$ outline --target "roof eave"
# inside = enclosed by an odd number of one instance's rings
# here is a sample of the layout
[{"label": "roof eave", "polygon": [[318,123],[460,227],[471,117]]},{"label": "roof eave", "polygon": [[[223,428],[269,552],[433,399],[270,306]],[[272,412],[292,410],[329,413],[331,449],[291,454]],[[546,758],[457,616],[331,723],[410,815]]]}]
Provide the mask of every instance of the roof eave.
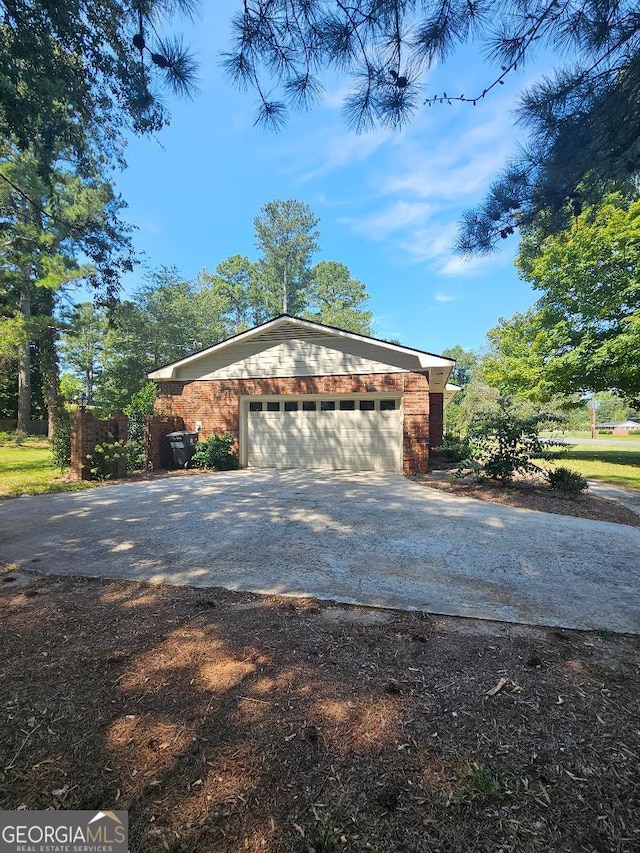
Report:
[{"label": "roof eave", "polygon": [[276,328],[287,323],[292,322],[306,328],[315,329],[321,328],[328,329],[333,334],[340,337],[362,341],[372,346],[378,346],[391,351],[416,356],[420,369],[427,370],[437,367],[448,368],[447,377],[455,365],[455,360],[400,345],[392,344],[382,340],[319,323],[284,314],[244,332],[238,334],[219,343],[172,363],[159,368],[147,374],[149,380],[170,380],[175,378],[176,371],[185,365],[215,352],[219,352],[239,342],[250,339],[261,334],[269,328]]}]

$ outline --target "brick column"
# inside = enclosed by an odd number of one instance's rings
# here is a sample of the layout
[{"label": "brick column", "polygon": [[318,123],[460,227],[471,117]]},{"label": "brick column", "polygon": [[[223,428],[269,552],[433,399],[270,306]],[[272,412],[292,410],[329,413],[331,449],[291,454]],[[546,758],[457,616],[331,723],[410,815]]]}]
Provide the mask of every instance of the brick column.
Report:
[{"label": "brick column", "polygon": [[173,461],[169,442],[166,437],[171,432],[185,429],[184,419],[178,416],[165,417],[157,415],[153,415],[146,418],[144,426],[146,457],[146,470],[166,470],[172,467]]},{"label": "brick column", "polygon": [[429,393],[429,448],[441,446],[443,438],[443,408],[444,404],[443,399],[443,393]]},{"label": "brick column", "polygon": [[93,450],[95,446],[93,423],[95,419],[90,411],[76,411],[71,413],[70,441],[71,447],[71,473],[73,477],[80,480],[89,479],[89,474],[86,462],[87,457]]},{"label": "brick column", "polygon": [[409,373],[403,374],[404,384],[403,406],[404,410],[403,433],[403,469],[405,473],[426,473],[428,469],[429,447],[429,421],[430,417],[428,383],[426,376],[419,374]]},{"label": "brick column", "polygon": [[[82,480],[91,479],[90,470],[87,461],[88,455],[92,454],[96,445],[111,441],[126,441],[128,437],[128,418],[122,414],[116,415],[104,420],[97,419],[91,411],[76,411],[71,414],[71,473],[73,477]],[[117,470],[113,472],[114,476],[121,477],[126,475],[126,458],[119,461]]]}]

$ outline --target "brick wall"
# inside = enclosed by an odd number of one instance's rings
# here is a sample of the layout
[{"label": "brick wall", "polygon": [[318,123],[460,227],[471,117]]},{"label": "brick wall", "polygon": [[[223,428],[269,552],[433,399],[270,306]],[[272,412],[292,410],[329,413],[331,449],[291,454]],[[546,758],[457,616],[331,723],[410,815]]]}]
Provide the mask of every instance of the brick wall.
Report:
[{"label": "brick wall", "polygon": [[406,472],[426,473],[428,465],[429,443],[429,394],[427,376],[416,373],[379,374],[254,379],[181,381],[158,382],[160,391],[155,410],[169,416],[182,418],[186,430],[195,430],[196,421],[202,421],[201,437],[205,438],[215,433],[232,433],[239,442],[240,427],[240,397],[245,395],[332,394],[379,392],[396,392],[403,397],[404,409],[403,440],[403,467]]},{"label": "brick wall", "polygon": [[443,423],[444,395],[441,393],[430,393],[430,400],[429,435],[429,448],[439,447],[442,443],[443,437]]},{"label": "brick wall", "polygon": [[173,459],[171,449],[167,435],[172,432],[186,429],[182,417],[178,416],[165,417],[160,415],[155,415],[145,419],[144,429],[145,441],[146,466],[148,470],[161,470],[173,467]]},{"label": "brick wall", "polygon": [[[99,420],[89,411],[76,411],[71,414],[71,472],[74,477],[81,480],[87,480],[91,478],[87,456],[92,454],[96,446],[110,440],[126,440],[128,436],[128,418],[124,415],[116,415],[104,420]],[[124,476],[126,472],[126,460],[123,460],[115,474],[117,476]]]}]

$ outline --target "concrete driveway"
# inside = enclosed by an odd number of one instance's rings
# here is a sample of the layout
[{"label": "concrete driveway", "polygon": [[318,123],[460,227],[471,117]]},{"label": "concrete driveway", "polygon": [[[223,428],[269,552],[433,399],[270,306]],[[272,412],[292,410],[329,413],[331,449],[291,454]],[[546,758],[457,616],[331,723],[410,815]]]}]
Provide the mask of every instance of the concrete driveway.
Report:
[{"label": "concrete driveway", "polygon": [[78,492],[5,501],[0,504],[0,559],[51,574],[75,574],[313,597],[352,603],[546,625],[639,632],[640,528],[520,510],[449,495],[390,474],[248,470],[161,479]]}]

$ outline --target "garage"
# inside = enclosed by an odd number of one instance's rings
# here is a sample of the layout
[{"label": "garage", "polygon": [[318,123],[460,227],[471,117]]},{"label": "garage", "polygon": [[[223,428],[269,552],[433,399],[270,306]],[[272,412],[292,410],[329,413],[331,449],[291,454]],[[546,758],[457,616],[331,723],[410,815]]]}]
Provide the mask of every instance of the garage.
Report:
[{"label": "garage", "polygon": [[421,473],[427,471],[430,449],[442,443],[444,407],[457,388],[447,381],[456,362],[446,357],[285,314],[148,374],[157,385],[156,418],[148,439],[149,468],[161,468],[167,433],[178,430],[197,431],[201,440],[218,433],[233,436],[241,467],[286,469],[290,468]]},{"label": "garage", "polygon": [[401,397],[366,395],[360,396],[344,395],[315,397],[298,395],[278,397],[261,396],[243,401],[246,424],[247,466],[259,468],[297,468],[400,472],[402,468],[402,414]]}]

